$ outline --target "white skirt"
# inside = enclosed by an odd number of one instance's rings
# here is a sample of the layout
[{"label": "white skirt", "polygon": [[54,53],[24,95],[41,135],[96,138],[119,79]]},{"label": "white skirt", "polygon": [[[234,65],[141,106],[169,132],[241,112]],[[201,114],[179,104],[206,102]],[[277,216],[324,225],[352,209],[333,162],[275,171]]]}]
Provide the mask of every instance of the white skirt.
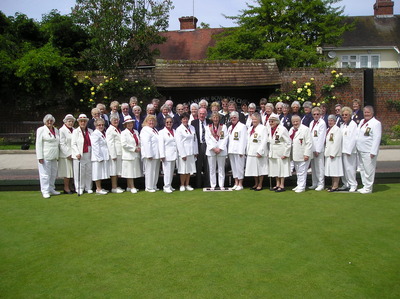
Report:
[{"label": "white skirt", "polygon": [[107,179],[110,177],[109,172],[109,165],[108,160],[105,160],[100,162],[94,161],[92,161],[92,180],[95,181],[100,180]]},{"label": "white skirt", "polygon": [[289,177],[290,175],[290,159],[288,158],[284,159],[276,158],[269,158],[269,176],[272,177]]},{"label": "white skirt", "polygon": [[196,165],[194,155],[190,155],[185,158],[187,158],[185,162],[181,157],[178,157],[178,174],[192,174],[196,173]]},{"label": "white skirt", "polygon": [[342,158],[340,155],[339,157],[335,157],[332,159],[329,157],[325,157],[325,176],[330,177],[339,177],[343,176],[343,169]]},{"label": "white skirt", "polygon": [[257,156],[247,156],[245,171],[245,176],[255,176],[268,175],[268,157],[263,156],[260,158],[255,157]]},{"label": "white skirt", "polygon": [[122,170],[122,156],[120,155],[118,155],[116,159],[117,160],[110,159],[109,162],[110,172],[110,176],[121,176]]},{"label": "white skirt", "polygon": [[59,158],[58,165],[58,177],[63,178],[73,178],[73,161],[66,158]]},{"label": "white skirt", "polygon": [[142,177],[143,175],[141,162],[139,158],[137,158],[133,160],[122,160],[122,168],[121,177],[126,178],[135,178]]}]

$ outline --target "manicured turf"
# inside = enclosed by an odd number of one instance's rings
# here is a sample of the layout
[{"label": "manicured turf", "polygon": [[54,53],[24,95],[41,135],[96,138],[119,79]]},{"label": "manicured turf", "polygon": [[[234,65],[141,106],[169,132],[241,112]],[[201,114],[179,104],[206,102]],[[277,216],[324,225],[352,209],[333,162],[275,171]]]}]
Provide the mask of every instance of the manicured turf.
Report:
[{"label": "manicured turf", "polygon": [[399,298],[400,291],[400,184],[377,185],[373,194],[344,194],[310,191],[300,194],[292,192],[277,193],[268,191],[257,192],[246,190],[238,192],[178,192],[167,194],[161,192],[99,196],[85,194],[81,197],[66,195],[43,199],[38,192],[0,192],[0,298],[7,298]]}]

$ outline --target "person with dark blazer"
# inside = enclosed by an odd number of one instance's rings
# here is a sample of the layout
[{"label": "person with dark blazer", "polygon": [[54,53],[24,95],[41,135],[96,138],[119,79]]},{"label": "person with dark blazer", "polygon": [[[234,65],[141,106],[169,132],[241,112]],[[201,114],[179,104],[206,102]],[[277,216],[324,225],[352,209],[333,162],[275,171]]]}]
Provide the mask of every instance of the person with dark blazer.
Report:
[{"label": "person with dark blazer", "polygon": [[364,116],[363,111],[361,108],[361,101],[358,99],[354,99],[353,102],[353,110],[352,117],[351,119],[356,122],[357,126],[359,124],[362,119],[364,119]]},{"label": "person with dark blazer", "polygon": [[291,120],[292,116],[289,112],[289,105],[285,103],[283,103],[282,106],[282,113],[279,115],[280,123],[289,131],[292,126]]},{"label": "person with dark blazer", "polygon": [[142,113],[142,110],[140,106],[135,106],[132,108],[132,112],[133,116],[132,118],[134,121],[134,125],[133,129],[137,130],[140,134],[142,128],[142,124],[144,120],[145,119],[141,113]]},{"label": "person with dark blazer", "polygon": [[[226,116],[221,117],[221,124],[225,124],[227,127],[227,128],[231,125],[230,118],[230,113],[234,111],[237,111],[238,113],[236,102],[232,101],[231,100],[228,104],[228,114],[224,115]],[[239,114],[239,121],[244,124],[246,123],[246,118],[244,114],[240,113]]]},{"label": "person with dark blazer", "polygon": [[196,182],[197,188],[205,187],[209,187],[210,183],[209,178],[209,166],[207,160],[206,154],[206,150],[207,146],[205,136],[205,130],[210,123],[210,120],[206,118],[207,114],[207,110],[201,107],[198,111],[198,119],[192,120],[191,124],[195,129],[198,145],[198,154],[196,164]]},{"label": "person with dark blazer", "polygon": [[336,126],[340,127],[344,122],[342,117],[341,115],[342,105],[340,104],[336,104],[335,107],[336,124]]},{"label": "person with dark blazer", "polygon": [[312,115],[311,112],[311,111],[313,107],[311,102],[309,101],[307,101],[303,103],[304,114],[302,118],[302,124],[308,127],[309,127],[310,123],[314,120]]}]

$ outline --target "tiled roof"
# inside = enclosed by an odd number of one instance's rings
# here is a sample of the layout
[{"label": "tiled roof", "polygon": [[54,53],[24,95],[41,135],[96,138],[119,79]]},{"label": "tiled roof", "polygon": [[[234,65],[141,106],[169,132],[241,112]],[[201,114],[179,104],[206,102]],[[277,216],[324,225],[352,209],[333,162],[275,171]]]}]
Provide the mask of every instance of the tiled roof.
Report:
[{"label": "tiled roof", "polygon": [[267,59],[263,60],[198,60],[194,61],[180,60],[173,61],[161,60],[156,60],[156,66],[154,70],[155,84],[159,87],[171,88],[178,87],[231,87],[268,86],[281,84],[281,77],[275,59]]}]

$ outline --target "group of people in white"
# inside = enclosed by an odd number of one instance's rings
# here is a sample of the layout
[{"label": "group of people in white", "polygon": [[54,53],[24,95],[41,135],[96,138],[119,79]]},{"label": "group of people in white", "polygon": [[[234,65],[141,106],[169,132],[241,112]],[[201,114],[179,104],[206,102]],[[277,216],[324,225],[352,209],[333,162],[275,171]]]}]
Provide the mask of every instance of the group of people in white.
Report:
[{"label": "group of people in white", "polygon": [[[158,114],[156,105],[148,104],[145,117],[140,115],[141,109],[136,104],[128,114],[129,104],[123,105],[128,110],[123,113],[118,112],[119,103],[111,102],[111,111],[107,116],[102,109],[96,110],[91,120],[83,113],[76,118],[70,114],[66,115],[59,131],[54,125],[56,119],[49,113],[43,119],[44,126],[37,129],[36,145],[41,191],[44,198],[60,194],[55,188],[56,176],[64,179],[64,193],[81,195],[85,192],[104,195],[110,192],[102,187],[102,180],[111,179],[111,193],[136,192],[135,179],[144,176],[146,192],[156,192],[161,165],[163,177],[163,191],[171,194],[174,190],[172,182],[175,171],[179,174],[180,186],[176,186],[181,191],[193,191],[190,181],[191,175],[206,177],[211,189],[225,189],[225,168],[229,161],[234,183],[231,189],[237,191],[243,190],[243,177],[254,177],[254,183],[250,189],[256,191],[262,191],[264,176],[276,178],[272,191],[285,192],[285,179],[295,171],[298,182],[293,190],[298,193],[306,191],[307,173],[311,167],[312,183],[308,188],[318,191],[325,190],[325,177],[332,177],[332,186],[326,189],[330,192],[341,191],[372,193],[377,159],[382,131],[381,124],[374,116],[374,109],[370,106],[364,106],[362,119],[359,112],[347,107],[341,107],[333,114],[325,117],[320,107],[309,108],[305,115],[301,115],[293,104],[300,106],[298,102],[293,103],[291,114],[289,105],[281,103],[273,105],[261,99],[259,113],[254,103],[242,105],[240,113],[235,102],[224,101],[212,103],[209,111],[207,101],[203,100],[200,104],[193,104],[185,110],[182,104],[177,105],[175,114],[170,100],[165,103]],[[362,188],[358,189],[356,176],[357,166],[360,171]],[[126,190],[118,186],[119,178],[126,178]],[[93,129],[88,126],[91,121]],[[79,125],[74,128],[75,121]]]}]

